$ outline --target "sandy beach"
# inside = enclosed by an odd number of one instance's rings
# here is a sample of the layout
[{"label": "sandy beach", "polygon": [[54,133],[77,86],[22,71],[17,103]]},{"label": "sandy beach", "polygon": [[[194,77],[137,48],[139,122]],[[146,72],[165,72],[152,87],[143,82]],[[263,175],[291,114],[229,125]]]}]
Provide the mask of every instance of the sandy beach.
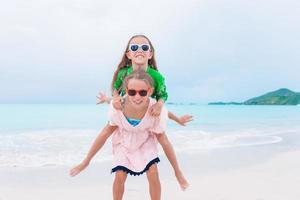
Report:
[{"label": "sandy beach", "polygon": [[[300,198],[299,184],[300,186],[300,151],[291,151],[263,156],[255,153],[251,154],[254,159],[249,158],[244,158],[230,150],[231,153],[221,154],[214,152],[214,155],[205,153],[189,154],[179,154],[178,157],[184,172],[190,183],[190,187],[185,192],[181,191],[172,173],[171,168],[165,157],[162,156],[159,166],[162,189],[162,199],[171,200],[198,200],[202,199],[209,200],[296,200]],[[0,171],[0,200],[38,200],[42,199],[47,200],[87,199],[91,200],[102,199],[112,199],[111,189],[113,177],[109,172],[110,168],[110,161],[99,163],[92,163],[86,171],[73,178],[68,176],[69,167],[60,167],[50,166],[39,168],[2,168]],[[134,177],[128,176],[124,197],[124,200],[134,200],[149,199],[146,176]],[[234,156],[239,162],[234,161]]]}]

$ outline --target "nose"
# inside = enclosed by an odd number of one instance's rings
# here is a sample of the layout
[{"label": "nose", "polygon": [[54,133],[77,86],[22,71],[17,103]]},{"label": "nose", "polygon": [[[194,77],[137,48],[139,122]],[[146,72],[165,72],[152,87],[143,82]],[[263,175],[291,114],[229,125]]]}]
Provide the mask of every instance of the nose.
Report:
[{"label": "nose", "polygon": [[139,46],[137,52],[143,52],[142,48],[140,47]]},{"label": "nose", "polygon": [[140,99],[141,97],[139,93],[138,93],[133,97],[136,99]]},{"label": "nose", "polygon": [[135,97],[134,95],[134,100],[139,100],[143,98],[142,95],[141,97],[139,93],[136,93]]}]

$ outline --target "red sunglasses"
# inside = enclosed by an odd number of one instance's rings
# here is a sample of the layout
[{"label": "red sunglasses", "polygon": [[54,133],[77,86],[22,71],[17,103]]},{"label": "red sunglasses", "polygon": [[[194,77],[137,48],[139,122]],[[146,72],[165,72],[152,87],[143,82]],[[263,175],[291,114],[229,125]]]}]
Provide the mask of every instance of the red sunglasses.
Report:
[{"label": "red sunglasses", "polygon": [[148,92],[147,90],[141,90],[127,89],[127,94],[130,96],[134,96],[138,93],[141,97],[143,97],[147,96]]}]

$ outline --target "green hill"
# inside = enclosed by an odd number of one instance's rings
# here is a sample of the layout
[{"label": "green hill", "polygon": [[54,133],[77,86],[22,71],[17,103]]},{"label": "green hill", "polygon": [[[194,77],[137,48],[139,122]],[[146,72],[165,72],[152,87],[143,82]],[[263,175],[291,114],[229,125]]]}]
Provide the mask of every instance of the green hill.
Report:
[{"label": "green hill", "polygon": [[283,89],[275,90],[277,91],[270,92],[258,97],[252,98],[244,102],[245,105],[295,105],[300,104],[300,93],[297,93],[285,88],[281,88]]},{"label": "green hill", "polygon": [[257,97],[252,98],[246,101],[241,103],[231,102],[227,103],[221,102],[213,102],[208,104],[211,105],[295,105],[300,104],[300,93],[298,92],[294,92],[288,89],[284,88],[271,92],[265,94]]}]

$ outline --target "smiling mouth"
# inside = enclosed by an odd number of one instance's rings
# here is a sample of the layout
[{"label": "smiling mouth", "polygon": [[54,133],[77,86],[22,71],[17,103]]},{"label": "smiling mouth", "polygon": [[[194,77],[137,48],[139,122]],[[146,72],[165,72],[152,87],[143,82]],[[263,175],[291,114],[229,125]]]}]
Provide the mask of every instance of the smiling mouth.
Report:
[{"label": "smiling mouth", "polygon": [[135,104],[140,104],[144,101],[134,101]]}]

